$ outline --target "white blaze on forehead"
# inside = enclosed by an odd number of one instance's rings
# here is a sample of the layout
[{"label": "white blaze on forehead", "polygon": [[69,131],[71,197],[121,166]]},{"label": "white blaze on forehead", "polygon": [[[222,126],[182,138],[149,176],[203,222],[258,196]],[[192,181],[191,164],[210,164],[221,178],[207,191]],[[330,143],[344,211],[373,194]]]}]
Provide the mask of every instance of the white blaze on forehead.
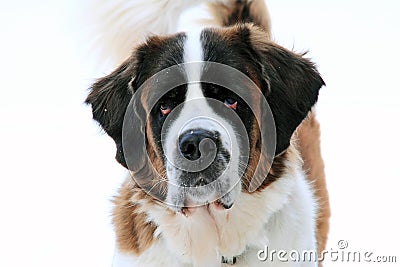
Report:
[{"label": "white blaze on forehead", "polygon": [[198,29],[186,33],[187,37],[184,46],[184,63],[195,63],[193,64],[186,64],[185,69],[188,81],[188,87],[186,97],[186,101],[190,100],[204,97],[199,82],[201,78],[201,74],[203,57],[203,50],[200,37],[202,30]]}]

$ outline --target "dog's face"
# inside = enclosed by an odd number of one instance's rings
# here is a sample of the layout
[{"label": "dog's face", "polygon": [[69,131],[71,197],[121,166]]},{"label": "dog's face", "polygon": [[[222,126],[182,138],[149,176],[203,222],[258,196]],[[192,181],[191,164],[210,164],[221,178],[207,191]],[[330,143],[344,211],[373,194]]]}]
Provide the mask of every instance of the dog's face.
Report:
[{"label": "dog's face", "polygon": [[[221,29],[207,29],[197,33],[182,33],[165,37],[152,37],[144,44],[136,48],[131,57],[112,73],[96,82],[86,102],[92,105],[94,118],[115,141],[117,146],[117,160],[128,169],[143,157],[149,157],[149,162],[158,174],[144,177],[150,189],[174,208],[180,210],[187,206],[214,203],[216,208],[230,208],[241,191],[249,192],[249,184],[258,165],[266,165],[263,144],[268,144],[266,133],[259,120],[265,118],[266,108],[261,104],[263,99],[267,101],[274,120],[274,125],[265,125],[276,130],[272,144],[276,155],[284,155],[294,131],[317,100],[319,89],[324,83],[312,63],[306,59],[267,40],[262,30],[250,24]],[[143,110],[145,119],[131,122],[143,131],[146,155],[140,155],[131,165],[127,155],[138,152],[123,141],[124,117],[139,113],[126,111],[133,96],[136,100],[132,102],[134,110]],[[208,61],[237,70],[253,83],[248,83],[231,72],[217,72]],[[261,190],[271,182],[267,172],[259,184]],[[168,69],[164,79],[154,81],[156,75]],[[183,81],[172,86],[163,86],[171,80]],[[227,81],[230,87],[212,80]],[[142,168],[134,175],[143,175]],[[176,71],[168,74],[176,65]]]}]

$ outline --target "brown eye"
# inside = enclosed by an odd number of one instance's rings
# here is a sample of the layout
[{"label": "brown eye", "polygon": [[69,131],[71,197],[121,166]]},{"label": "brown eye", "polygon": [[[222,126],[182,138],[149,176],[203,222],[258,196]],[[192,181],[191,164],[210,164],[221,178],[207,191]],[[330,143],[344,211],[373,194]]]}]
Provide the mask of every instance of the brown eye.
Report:
[{"label": "brown eye", "polygon": [[160,110],[162,114],[162,115],[166,115],[170,113],[171,111],[171,110],[170,106],[166,103],[161,103],[160,106]]},{"label": "brown eye", "polygon": [[235,110],[237,109],[237,101],[235,99],[231,98],[226,98],[224,102],[225,106],[227,106],[227,107],[232,109]]}]

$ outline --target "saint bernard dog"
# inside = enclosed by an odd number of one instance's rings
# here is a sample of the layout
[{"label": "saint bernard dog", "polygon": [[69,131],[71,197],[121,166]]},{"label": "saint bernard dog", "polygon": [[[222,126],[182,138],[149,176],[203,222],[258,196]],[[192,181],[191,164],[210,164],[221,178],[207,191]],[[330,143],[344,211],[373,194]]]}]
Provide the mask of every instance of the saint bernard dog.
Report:
[{"label": "saint bernard dog", "polygon": [[[319,266],[318,258],[313,260],[288,258],[288,252],[314,251],[316,255],[324,249],[327,238],[330,212],[319,142],[319,124],[315,117],[314,106],[324,82],[314,64],[302,54],[295,53],[272,41],[269,16],[263,0],[117,0],[96,5],[95,9],[107,8],[97,23],[104,34],[97,45],[104,46],[107,56],[125,58],[115,70],[92,85],[86,101],[92,108],[93,117],[116,143],[116,160],[130,172],[114,200],[113,219],[117,248],[113,266],[149,267],[160,266]],[[180,15],[185,9],[198,7],[199,3],[207,6],[211,20],[199,22],[199,27],[190,27],[184,31],[177,28]],[[281,250],[286,252],[286,258],[271,254],[266,261],[259,255]],[[146,40],[138,33],[148,33]]]}]

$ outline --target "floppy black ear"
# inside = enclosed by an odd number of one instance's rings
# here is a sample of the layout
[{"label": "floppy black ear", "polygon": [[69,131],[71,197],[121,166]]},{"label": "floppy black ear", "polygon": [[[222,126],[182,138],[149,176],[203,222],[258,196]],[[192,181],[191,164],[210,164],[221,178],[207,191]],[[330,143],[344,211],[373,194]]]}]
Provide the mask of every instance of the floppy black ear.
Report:
[{"label": "floppy black ear", "polygon": [[319,89],[325,84],[314,64],[303,56],[290,51],[271,42],[264,42],[257,45],[256,50],[258,50],[262,73],[263,84],[262,87],[263,92],[272,111],[274,117],[277,134],[276,156],[283,151],[289,146],[292,134],[306,116],[318,99]]},{"label": "floppy black ear", "polygon": [[89,94],[85,101],[86,104],[90,104],[92,107],[93,119],[97,121],[109,136],[113,138],[117,147],[116,160],[127,168],[124,156],[122,145],[122,129],[125,112],[134,92],[130,85],[131,81],[135,76],[135,67],[136,63],[134,58],[131,57],[123,63],[114,71],[110,74],[98,80],[91,86]]}]

